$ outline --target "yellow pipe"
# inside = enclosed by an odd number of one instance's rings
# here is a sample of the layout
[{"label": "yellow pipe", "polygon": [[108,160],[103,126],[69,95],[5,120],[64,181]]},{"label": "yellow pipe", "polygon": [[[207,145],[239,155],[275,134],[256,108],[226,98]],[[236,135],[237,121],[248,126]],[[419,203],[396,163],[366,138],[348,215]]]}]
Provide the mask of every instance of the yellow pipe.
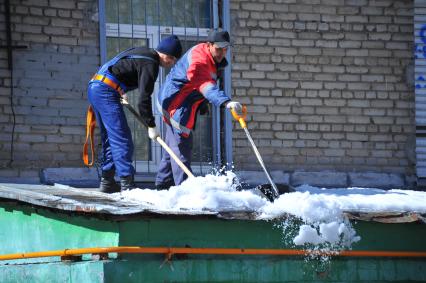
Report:
[{"label": "yellow pipe", "polygon": [[71,249],[37,252],[0,255],[0,260],[8,260],[43,257],[62,256],[70,256],[86,254],[117,253],[130,253],[153,254],[166,254],[169,258],[174,254],[207,254],[230,255],[275,255],[294,256],[307,255],[330,256],[357,257],[414,257],[419,258],[426,257],[426,252],[391,251],[311,251],[296,249],[249,249],[227,248],[192,248],[160,247],[149,247],[127,246],[121,247],[105,247],[91,248]]}]

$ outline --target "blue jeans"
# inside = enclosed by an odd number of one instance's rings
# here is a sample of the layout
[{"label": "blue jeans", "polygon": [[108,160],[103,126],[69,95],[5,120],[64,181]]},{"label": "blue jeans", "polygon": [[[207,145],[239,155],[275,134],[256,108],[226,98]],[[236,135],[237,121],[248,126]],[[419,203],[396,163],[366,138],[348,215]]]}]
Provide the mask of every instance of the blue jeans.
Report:
[{"label": "blue jeans", "polygon": [[120,94],[101,82],[91,82],[88,88],[88,98],[96,115],[97,125],[99,126],[102,143],[102,171],[115,170],[118,176],[123,177],[134,174],[134,168],[132,164],[132,158],[134,147],[130,129],[127,122],[123,107],[120,102]]},{"label": "blue jeans", "polygon": [[[190,170],[191,159],[192,153],[193,137],[192,132],[188,138],[183,137],[170,125],[165,123],[166,133],[165,142],[186,166]],[[164,149],[162,159],[159,166],[156,178],[155,185],[162,185],[169,184],[174,182],[175,185],[180,185],[183,181],[189,178],[169,154]]]}]

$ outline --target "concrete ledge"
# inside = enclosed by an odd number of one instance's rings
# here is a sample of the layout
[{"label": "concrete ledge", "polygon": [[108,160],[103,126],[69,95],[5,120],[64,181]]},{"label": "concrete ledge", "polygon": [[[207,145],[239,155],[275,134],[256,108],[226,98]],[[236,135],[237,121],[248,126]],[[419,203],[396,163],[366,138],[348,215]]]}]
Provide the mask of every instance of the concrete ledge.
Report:
[{"label": "concrete ledge", "polygon": [[349,186],[354,187],[370,187],[386,189],[403,188],[407,185],[402,175],[395,174],[381,173],[374,173],[348,173],[349,181]]},{"label": "concrete ledge", "polygon": [[[263,171],[238,171],[236,173],[240,181],[253,185],[258,185],[262,184],[269,183],[267,177]],[[280,184],[289,184],[290,176],[291,175],[282,171],[273,171],[271,172],[270,173],[272,178],[275,183]]]},{"label": "concrete ledge", "polygon": [[96,168],[89,168],[83,167],[85,168],[46,168],[41,171],[40,175],[40,179],[41,183],[51,185],[55,183],[63,184],[72,186],[76,187],[87,186],[98,186],[99,182],[98,172],[97,172]]},{"label": "concrete ledge", "polygon": [[[361,187],[365,187],[387,189],[398,188],[413,189],[406,181],[403,175],[399,174],[366,172],[355,173],[335,172],[326,171],[312,172],[298,171],[289,173],[285,173],[282,171],[273,171],[271,174],[274,181],[278,184],[286,184],[295,187],[305,184],[318,187],[331,188]],[[239,171],[237,174],[241,181],[253,185],[269,183],[263,171]]]},{"label": "concrete ledge", "polygon": [[40,184],[40,180],[39,177],[28,178],[26,177],[0,177],[0,183],[11,183],[30,184]]},{"label": "concrete ledge", "polygon": [[1,169],[0,172],[0,183],[11,183],[32,184],[39,184],[40,182],[39,171],[37,170],[25,169]]},{"label": "concrete ledge", "polygon": [[338,187],[347,187],[347,173],[331,172],[306,172],[298,171],[291,174],[291,185],[295,186],[299,186],[305,184],[311,185],[311,186],[335,188]]},{"label": "concrete ledge", "polygon": [[[352,173],[323,171],[315,172],[316,171],[308,172],[302,171],[288,172],[278,171],[270,171],[273,180],[278,184],[285,184],[294,187],[306,184],[313,186],[329,188],[362,187],[366,187],[387,189],[398,188],[413,189],[418,179],[412,176],[405,176],[401,174],[368,172],[360,172]],[[96,168],[47,168],[40,171],[40,173],[35,170],[18,170],[8,169],[0,170],[0,183],[25,183],[32,184],[41,183],[51,185],[55,183],[68,185],[76,187],[97,187],[99,184],[99,178]],[[264,171],[237,171],[236,173],[241,181],[251,185],[257,185],[269,183]],[[135,178],[137,182],[152,182],[153,178],[155,174],[136,174]]]}]

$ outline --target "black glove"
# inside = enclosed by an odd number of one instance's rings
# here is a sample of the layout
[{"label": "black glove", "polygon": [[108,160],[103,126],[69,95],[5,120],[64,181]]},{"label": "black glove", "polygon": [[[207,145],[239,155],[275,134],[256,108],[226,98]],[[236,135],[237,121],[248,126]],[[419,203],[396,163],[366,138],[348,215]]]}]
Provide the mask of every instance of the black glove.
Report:
[{"label": "black glove", "polygon": [[201,115],[208,115],[209,113],[209,102],[206,100],[205,100],[200,104],[199,109],[200,116]]}]

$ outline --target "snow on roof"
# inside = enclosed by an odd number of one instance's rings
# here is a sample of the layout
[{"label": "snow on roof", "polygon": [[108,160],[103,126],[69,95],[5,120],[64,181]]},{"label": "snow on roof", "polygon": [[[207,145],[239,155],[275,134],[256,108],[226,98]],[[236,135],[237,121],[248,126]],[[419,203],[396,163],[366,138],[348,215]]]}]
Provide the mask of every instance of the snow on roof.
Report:
[{"label": "snow on roof", "polygon": [[294,192],[283,194],[272,203],[255,190],[247,190],[237,191],[234,183],[236,176],[233,172],[227,172],[222,176],[209,175],[189,179],[180,185],[172,187],[168,190],[160,191],[145,189],[137,189],[109,195],[87,189],[78,189],[58,184],[54,186],[19,184],[0,184],[0,198],[14,199],[33,204],[67,210],[116,215],[125,215],[145,213],[152,213],[168,215],[213,215],[224,218],[251,219],[281,221],[281,229],[286,230],[293,224],[288,222],[289,217],[304,222],[292,240],[295,245],[312,244],[328,244],[349,247],[352,243],[360,240],[349,219],[370,220],[384,222],[406,222],[419,221],[426,222],[426,192],[399,189],[391,190],[384,190],[372,188],[344,188],[328,189],[302,185],[296,188]]},{"label": "snow on roof", "polygon": [[[116,194],[117,198],[131,202],[145,201],[151,203],[156,209],[172,213],[183,210],[195,212],[210,211],[242,211],[246,210],[253,211],[258,219],[267,220],[278,219],[286,215],[293,215],[302,220],[305,224],[301,225],[298,234],[293,238],[293,243],[297,245],[309,243],[317,245],[327,243],[332,245],[349,247],[353,243],[360,240],[348,219],[348,214],[360,218],[360,213],[402,214],[407,213],[415,213],[420,216],[414,220],[422,219],[421,214],[426,214],[426,192],[422,192],[407,190],[383,190],[371,188],[350,188],[330,189],[320,188],[304,185],[297,187],[295,192],[284,194],[272,203],[253,191],[236,191],[234,183],[235,174],[227,171],[226,175],[218,176],[209,175],[202,177],[198,177],[187,180],[179,186],[172,187],[167,191],[155,191],[147,189],[137,189]],[[288,223],[284,222],[283,229],[287,229]]]}]

